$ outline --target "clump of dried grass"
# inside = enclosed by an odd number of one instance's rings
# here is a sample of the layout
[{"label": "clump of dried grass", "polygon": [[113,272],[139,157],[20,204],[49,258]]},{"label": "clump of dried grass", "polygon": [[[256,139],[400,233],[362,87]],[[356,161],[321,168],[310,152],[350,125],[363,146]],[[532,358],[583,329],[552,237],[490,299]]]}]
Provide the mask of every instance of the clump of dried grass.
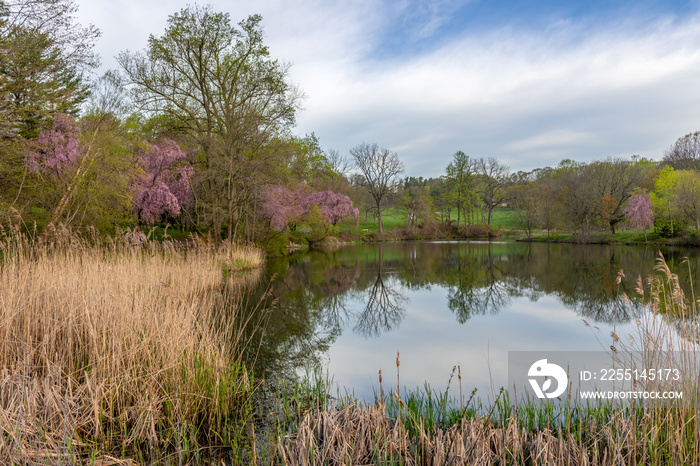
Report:
[{"label": "clump of dried grass", "polygon": [[[577,465],[666,464],[655,460],[641,433],[654,428],[651,418],[646,418],[638,424],[620,411],[602,425],[596,424],[592,415],[583,431],[575,434],[546,428],[535,430],[525,428],[518,414],[514,413],[502,423],[493,423],[489,416],[470,418],[465,416],[456,424],[446,429],[437,428],[434,432],[421,431],[416,438],[410,435],[403,421],[388,417],[383,405],[362,405],[352,404],[339,410],[317,411],[308,413],[300,424],[295,435],[285,440],[278,440],[279,459],[282,463],[300,466],[334,464],[431,464],[436,465],[459,464],[528,464],[537,465],[568,464]],[[678,458],[688,458],[688,451],[676,444]]]},{"label": "clump of dried grass", "polygon": [[148,455],[161,450],[178,455],[203,437],[231,435],[249,409],[251,393],[250,379],[241,364],[236,319],[221,319],[222,314],[242,311],[231,307],[241,298],[230,293],[235,287],[222,285],[224,275],[242,276],[236,270],[260,265],[263,255],[253,250],[205,248],[176,249],[172,246],[136,247],[115,241],[105,246],[63,231],[38,245],[16,231],[2,233],[0,248],[0,462],[74,462],[84,455],[105,452]]}]

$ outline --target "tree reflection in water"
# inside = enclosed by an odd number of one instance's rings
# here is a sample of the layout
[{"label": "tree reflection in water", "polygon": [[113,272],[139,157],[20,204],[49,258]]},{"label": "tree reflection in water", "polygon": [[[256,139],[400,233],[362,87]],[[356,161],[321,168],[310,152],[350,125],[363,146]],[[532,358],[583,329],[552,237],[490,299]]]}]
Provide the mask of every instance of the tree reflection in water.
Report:
[{"label": "tree reflection in water", "polygon": [[[414,242],[349,246],[326,252],[312,251],[269,262],[266,277],[261,280],[257,292],[260,297],[273,279],[271,295],[265,299],[265,307],[270,309],[270,319],[262,340],[258,357],[269,367],[285,370],[282,366],[313,365],[340,333],[351,330],[367,338],[376,338],[399,327],[410,311],[409,292],[436,287],[446,289],[447,301],[433,304],[450,310],[458,323],[466,325],[472,317],[496,314],[513,305],[513,299],[524,297],[534,302],[544,296],[555,296],[561,304],[592,323],[624,324],[641,313],[643,307],[635,292],[637,277],[648,277],[653,270],[658,249],[649,247],[620,247],[593,245],[479,242]],[[700,266],[696,250],[665,249],[664,253],[672,269],[687,255],[691,256],[689,272],[698,277]],[[684,289],[691,289],[687,265],[685,273],[680,268],[678,275]],[[622,293],[631,297],[631,304],[621,302]],[[617,278],[622,269],[625,276],[618,284]]]},{"label": "tree reflection in water", "polygon": [[380,336],[383,332],[387,332],[399,326],[406,314],[405,306],[409,299],[400,292],[400,286],[396,286],[391,278],[384,277],[380,266],[377,270],[377,276],[373,286],[364,293],[366,304],[364,309],[356,319],[356,323],[353,330],[367,338]]}]

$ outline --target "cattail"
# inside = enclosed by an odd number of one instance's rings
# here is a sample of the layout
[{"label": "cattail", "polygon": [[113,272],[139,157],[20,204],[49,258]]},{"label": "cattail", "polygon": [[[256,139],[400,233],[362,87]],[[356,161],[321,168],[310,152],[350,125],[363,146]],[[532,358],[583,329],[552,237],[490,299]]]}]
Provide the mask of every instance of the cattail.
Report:
[{"label": "cattail", "polygon": [[400,363],[400,354],[397,350],[396,366],[397,368],[397,394],[400,394],[400,375],[399,371]]},{"label": "cattail", "polygon": [[458,370],[459,389],[460,391],[460,411],[463,411],[463,402],[462,387],[462,383],[461,366],[459,365],[457,366]]}]

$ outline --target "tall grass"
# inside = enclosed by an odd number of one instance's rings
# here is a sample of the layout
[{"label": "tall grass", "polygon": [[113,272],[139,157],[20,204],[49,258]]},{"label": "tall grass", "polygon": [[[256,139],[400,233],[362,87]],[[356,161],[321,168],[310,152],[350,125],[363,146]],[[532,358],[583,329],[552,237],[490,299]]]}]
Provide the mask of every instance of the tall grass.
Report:
[{"label": "tall grass", "polygon": [[[106,245],[83,239],[61,229],[39,245],[14,229],[0,236],[0,463],[71,464],[101,457],[132,458],[145,463],[165,461],[175,464],[196,461],[215,452],[218,447],[232,447],[236,455],[243,454],[249,433],[253,386],[240,357],[244,349],[240,330],[253,318],[249,315],[221,318],[224,313],[240,314],[246,280],[255,280],[255,267],[263,262],[262,254],[253,249],[218,249],[201,244],[188,249],[177,249],[167,244],[154,247],[136,247],[113,241]],[[239,269],[252,269],[243,275]],[[229,286],[233,279],[240,286]]]},{"label": "tall grass", "polygon": [[573,403],[511,399],[508,391],[502,390],[486,408],[473,394],[464,404],[460,380],[460,399],[449,401],[447,391],[440,393],[429,388],[380,396],[376,403],[368,405],[352,401],[325,409],[308,411],[297,427],[296,434],[277,441],[278,459],[281,463],[297,465],[346,464],[518,464],[538,465],[561,464],[586,465],[700,465],[700,430],[698,402],[698,327],[697,302],[692,289],[689,297],[682,291],[677,277],[660,256],[655,275],[639,283],[638,291],[646,299],[647,313],[636,321],[635,330],[627,335],[610,334],[610,352],[614,359],[625,364],[637,363],[640,367],[681,369],[683,376],[681,383],[649,382],[640,390],[683,390],[684,399],[673,403]]}]

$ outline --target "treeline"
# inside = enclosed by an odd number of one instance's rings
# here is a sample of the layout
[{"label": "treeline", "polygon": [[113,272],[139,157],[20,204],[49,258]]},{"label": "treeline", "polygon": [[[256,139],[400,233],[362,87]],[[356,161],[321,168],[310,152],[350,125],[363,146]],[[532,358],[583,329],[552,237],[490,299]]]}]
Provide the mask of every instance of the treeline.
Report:
[{"label": "treeline", "polygon": [[304,93],[289,78],[289,66],[273,58],[264,42],[260,16],[254,15],[234,25],[228,14],[213,11],[210,7],[190,6],[170,16],[164,32],[151,36],[143,52],[124,51],[117,56],[120,68],[92,81],[89,75],[100,63],[92,48],[100,33],[94,26],[84,27],[75,21],[75,0],[0,0],[0,221],[36,225],[39,233],[61,223],[81,231],[93,227],[106,234],[129,234],[131,239],[141,238],[135,227],[166,223],[211,236],[213,240],[247,241],[263,244],[273,251],[283,251],[290,242],[313,244],[338,233],[340,224],[357,237],[359,222],[374,220],[383,234],[383,208],[396,207],[405,217],[406,230],[425,230],[425,236],[466,235],[471,225],[492,225],[494,208],[507,205],[513,208],[530,236],[532,229],[590,231],[604,227],[614,232],[623,224],[645,229],[653,226],[658,234],[674,236],[691,226],[700,229],[700,182],[698,178],[699,133],[684,136],[671,147],[661,163],[634,157],[630,160],[612,159],[585,164],[565,160],[556,167],[515,173],[494,158],[473,158],[457,151],[440,178],[401,178],[404,169],[398,154],[373,143],[360,143],[345,156],[334,150],[324,150],[314,134],[299,136],[292,132]]},{"label": "treeline", "polygon": [[660,162],[634,156],[629,159],[613,158],[586,163],[564,160],[555,167],[548,167],[514,173],[495,159],[473,159],[460,152],[455,153],[443,176],[438,178],[406,178],[404,185],[404,204],[409,212],[409,217],[427,223],[438,220],[468,225],[482,223],[491,224],[493,209],[498,206],[510,207],[518,217],[523,229],[531,236],[533,230],[545,230],[549,236],[553,230],[570,231],[583,235],[600,230],[607,230],[614,234],[622,227],[643,230],[645,237],[649,228],[662,237],[673,237],[688,233],[694,228],[696,236],[700,231],[700,131],[680,137],[665,153]]}]

